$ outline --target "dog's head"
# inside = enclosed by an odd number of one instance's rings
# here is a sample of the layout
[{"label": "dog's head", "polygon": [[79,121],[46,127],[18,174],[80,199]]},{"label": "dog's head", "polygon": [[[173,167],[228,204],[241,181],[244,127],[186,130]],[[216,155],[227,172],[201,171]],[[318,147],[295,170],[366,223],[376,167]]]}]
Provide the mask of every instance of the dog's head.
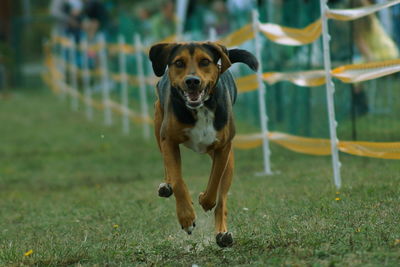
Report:
[{"label": "dog's head", "polygon": [[218,81],[219,75],[225,71],[231,66],[231,62],[229,58],[227,49],[223,46],[219,44],[210,42],[202,43],[162,43],[152,46],[150,50],[149,55],[153,68],[155,74],[159,77],[164,74],[167,66],[169,70],[169,78],[173,87],[177,88],[187,107],[194,109],[202,106],[204,102],[209,98],[210,94]]}]

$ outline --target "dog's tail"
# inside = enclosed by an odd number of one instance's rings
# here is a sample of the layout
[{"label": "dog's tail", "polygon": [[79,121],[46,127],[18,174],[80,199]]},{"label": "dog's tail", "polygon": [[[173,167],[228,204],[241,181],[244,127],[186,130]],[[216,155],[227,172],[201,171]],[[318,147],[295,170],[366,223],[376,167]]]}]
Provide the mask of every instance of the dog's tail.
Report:
[{"label": "dog's tail", "polygon": [[228,52],[229,58],[232,64],[238,62],[244,63],[248,66],[254,71],[257,71],[259,64],[257,60],[253,54],[245,50],[241,49],[229,49]]}]

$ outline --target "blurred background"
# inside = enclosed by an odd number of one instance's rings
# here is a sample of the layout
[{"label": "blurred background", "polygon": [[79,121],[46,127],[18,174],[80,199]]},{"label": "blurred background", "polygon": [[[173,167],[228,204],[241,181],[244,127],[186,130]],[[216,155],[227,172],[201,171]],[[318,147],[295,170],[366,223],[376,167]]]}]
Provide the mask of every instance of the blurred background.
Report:
[{"label": "blurred background", "polygon": [[[0,5],[0,94],[9,94],[21,88],[32,90],[44,87],[41,74],[46,71],[44,64],[44,44],[50,40],[52,32],[72,36],[77,43],[83,36],[90,41],[100,33],[104,33],[108,43],[116,43],[118,36],[122,35],[128,43],[133,43],[134,33],[140,34],[143,44],[149,45],[177,33],[181,34],[183,40],[203,40],[213,38],[219,39],[251,22],[251,10],[256,7],[260,14],[260,21],[273,23],[294,28],[303,28],[320,18],[320,0],[219,0],[215,1],[201,0],[177,1],[155,0],[140,1],[130,0],[1,0]],[[347,84],[336,82],[336,93],[335,97],[336,115],[339,125],[339,138],[343,140],[394,141],[400,140],[400,133],[398,125],[400,110],[399,75],[390,76],[359,84]],[[353,22],[329,21],[331,39],[331,56],[334,68],[345,64],[376,61],[399,58],[398,48],[400,41],[400,5],[399,4]],[[304,136],[329,138],[324,86],[318,87],[299,87],[287,82],[282,82],[272,86],[267,86],[267,102],[270,130]],[[284,72],[306,70],[323,69],[321,40],[308,45],[298,47],[282,46],[263,38],[262,43],[263,72],[272,71]],[[244,130],[248,129],[252,132],[259,127],[257,92],[240,95],[236,111],[237,117],[245,123]],[[329,8],[348,8],[364,6],[386,1],[350,0],[329,1]],[[250,73],[245,67],[236,67],[232,70],[238,77]],[[247,42],[242,48],[254,51],[253,42]],[[214,29],[213,33],[215,37],[210,37],[210,29]],[[147,75],[152,75],[146,67]],[[148,87],[150,93],[155,89]],[[153,96],[148,102],[155,101]]]}]

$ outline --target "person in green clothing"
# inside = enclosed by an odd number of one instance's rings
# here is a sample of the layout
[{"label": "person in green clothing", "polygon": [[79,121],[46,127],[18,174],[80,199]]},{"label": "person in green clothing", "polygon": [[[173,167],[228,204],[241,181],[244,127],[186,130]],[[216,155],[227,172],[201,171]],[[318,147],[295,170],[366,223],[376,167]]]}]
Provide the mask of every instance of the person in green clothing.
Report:
[{"label": "person in green clothing", "polygon": [[161,40],[166,38],[176,33],[176,21],[175,13],[174,2],[170,0],[163,2],[161,12],[158,13],[152,17],[152,37],[156,40]]},{"label": "person in green clothing", "polygon": [[[387,60],[396,59],[399,57],[399,50],[395,43],[382,25],[380,21],[374,13],[354,21],[354,41],[357,48],[362,59],[362,62],[378,62]],[[369,110],[368,99],[365,91],[363,87],[366,84],[360,83],[356,83],[354,88],[356,111],[356,115],[365,115]],[[372,2],[368,0],[356,0],[355,3],[358,6],[368,6],[372,5]],[[373,80],[371,88],[375,88],[375,92],[377,85],[376,80]],[[374,92],[369,99],[371,100],[376,98]],[[383,87],[388,86],[384,82]],[[371,103],[371,108],[374,109],[374,107]],[[382,89],[379,93],[382,94]]]}]

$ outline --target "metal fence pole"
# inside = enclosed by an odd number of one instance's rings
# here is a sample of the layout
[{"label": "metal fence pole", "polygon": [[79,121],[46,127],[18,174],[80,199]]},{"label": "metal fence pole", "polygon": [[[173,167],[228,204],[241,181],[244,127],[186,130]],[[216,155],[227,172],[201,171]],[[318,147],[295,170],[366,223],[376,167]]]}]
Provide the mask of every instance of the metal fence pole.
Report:
[{"label": "metal fence pole", "polygon": [[212,26],[209,30],[209,39],[211,42],[215,42],[217,39],[217,33],[215,28],[213,27]]},{"label": "metal fence pole", "polygon": [[254,9],[252,13],[253,21],[253,28],[255,40],[255,55],[259,63],[257,72],[258,92],[260,119],[263,143],[262,147],[263,149],[263,156],[264,172],[261,174],[272,175],[270,160],[270,153],[271,155],[269,144],[269,139],[268,134],[269,136],[268,125],[268,117],[266,112],[265,91],[265,87],[262,76],[262,65],[261,48],[259,32],[259,16],[258,11]]},{"label": "metal fence pole", "polygon": [[100,55],[100,66],[101,70],[102,88],[102,94],[104,109],[104,121],[105,125],[111,125],[112,123],[112,115],[110,105],[110,83],[108,70],[107,49],[105,37],[104,33],[103,33],[99,35]]},{"label": "metal fence pole", "polygon": [[84,94],[86,106],[86,115],[89,120],[92,120],[93,118],[92,97],[92,93],[90,83],[91,82],[89,66],[88,49],[88,41],[85,37],[82,41],[81,51],[82,57],[83,76]]},{"label": "metal fence pole", "polygon": [[341,186],[340,164],[339,160],[338,145],[337,131],[336,133],[337,122],[335,119],[334,96],[334,84],[332,80],[331,71],[331,67],[330,50],[329,43],[330,37],[328,31],[328,22],[326,14],[329,9],[327,5],[327,0],[320,0],[320,4],[322,24],[323,50],[324,61],[324,65],[326,81],[326,89],[328,112],[329,119],[330,139],[331,143],[332,163],[333,167],[334,179],[335,186],[339,189]]},{"label": "metal fence pole", "polygon": [[138,74],[139,83],[140,91],[141,113],[143,121],[143,134],[145,139],[148,139],[150,135],[150,130],[149,125],[146,120],[147,120],[149,116],[147,100],[146,87],[146,82],[143,67],[143,55],[142,57],[143,50],[140,37],[138,33],[134,35],[134,39],[136,54],[136,59]]},{"label": "metal fence pole", "polygon": [[67,64],[67,58],[68,52],[66,47],[61,41],[60,45],[60,49],[58,58],[58,66],[60,74],[60,79],[56,84],[59,86],[60,90],[60,97],[64,102],[66,98],[67,84],[67,75],[68,71]]},{"label": "metal fence pole", "polygon": [[126,62],[126,54],[124,50],[125,42],[124,36],[119,34],[118,38],[119,48],[119,70],[121,77],[121,102],[123,107],[122,124],[122,130],[124,134],[129,134],[129,126],[128,105],[128,82]]},{"label": "metal fence pole", "polygon": [[71,109],[74,111],[78,111],[79,105],[79,101],[77,93],[78,93],[78,80],[77,73],[78,69],[77,62],[77,55],[76,44],[74,39],[72,35],[69,39],[69,40],[71,44],[69,52],[69,64],[71,87]]}]

